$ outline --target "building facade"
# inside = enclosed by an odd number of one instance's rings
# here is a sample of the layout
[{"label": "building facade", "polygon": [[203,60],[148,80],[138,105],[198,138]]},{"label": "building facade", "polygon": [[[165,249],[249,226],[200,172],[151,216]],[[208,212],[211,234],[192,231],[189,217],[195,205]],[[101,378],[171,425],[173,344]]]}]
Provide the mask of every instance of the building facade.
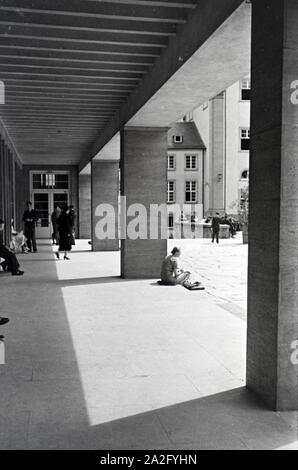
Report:
[{"label": "building facade", "polygon": [[244,195],[248,186],[249,168],[250,133],[250,94],[251,84],[249,76],[236,83],[186,116],[185,121],[194,122],[206,146],[204,166],[204,180],[203,187],[204,215],[211,215],[218,212],[237,216]]},{"label": "building facade", "polygon": [[204,156],[206,148],[194,122],[180,122],[173,125],[168,133],[168,172],[167,191],[168,213],[168,225],[171,232],[176,224],[184,219],[190,221],[193,216],[198,220],[203,218],[204,196],[203,186],[204,176]]}]

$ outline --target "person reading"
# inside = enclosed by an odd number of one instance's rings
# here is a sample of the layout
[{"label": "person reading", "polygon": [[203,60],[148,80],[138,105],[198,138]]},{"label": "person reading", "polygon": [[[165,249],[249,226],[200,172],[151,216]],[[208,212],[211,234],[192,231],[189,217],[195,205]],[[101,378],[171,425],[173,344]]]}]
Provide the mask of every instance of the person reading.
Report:
[{"label": "person reading", "polygon": [[185,287],[190,290],[204,290],[200,282],[191,283],[190,279],[191,273],[183,270],[178,267],[178,259],[181,255],[181,251],[178,247],[174,247],[170,255],[165,258],[162,264],[161,275],[161,285],[168,285],[170,286],[181,285]]}]

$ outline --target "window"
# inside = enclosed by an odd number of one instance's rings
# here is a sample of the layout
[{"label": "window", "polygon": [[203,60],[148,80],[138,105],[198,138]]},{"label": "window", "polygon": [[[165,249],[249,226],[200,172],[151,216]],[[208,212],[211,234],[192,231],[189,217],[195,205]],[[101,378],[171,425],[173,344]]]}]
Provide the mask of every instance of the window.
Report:
[{"label": "window", "polygon": [[243,79],[241,83],[241,100],[244,101],[248,101],[250,100],[251,90],[251,80],[249,79]]},{"label": "window", "polygon": [[167,186],[167,202],[170,203],[174,203],[175,201],[175,181],[168,181]]},{"label": "window", "polygon": [[174,143],[178,143],[179,144],[183,142],[183,136],[181,135],[174,135],[173,138]]},{"label": "window", "polygon": [[32,189],[69,189],[69,175],[66,173],[52,173],[33,173],[32,178]]},{"label": "window", "polygon": [[185,202],[188,203],[196,203],[197,201],[197,182],[195,181],[186,181],[185,186]]},{"label": "window", "polygon": [[55,181],[54,185],[55,189],[68,189],[69,187],[69,175],[67,174],[56,174],[55,177]]},{"label": "window", "polygon": [[241,128],[240,131],[240,147],[241,151],[249,151],[250,149],[250,129],[245,128]]},{"label": "window", "polygon": [[171,229],[174,227],[174,215],[173,213],[169,213],[168,218],[168,228]]},{"label": "window", "polygon": [[197,155],[185,155],[185,169],[188,170],[196,170],[197,168]]},{"label": "window", "polygon": [[175,155],[168,155],[168,170],[175,170]]}]

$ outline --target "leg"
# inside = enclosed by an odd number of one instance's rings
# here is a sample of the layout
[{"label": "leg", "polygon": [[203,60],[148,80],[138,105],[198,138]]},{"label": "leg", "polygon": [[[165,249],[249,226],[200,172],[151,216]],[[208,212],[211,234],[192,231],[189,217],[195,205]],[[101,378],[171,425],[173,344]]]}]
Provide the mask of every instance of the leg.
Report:
[{"label": "leg", "polygon": [[189,280],[191,273],[189,272],[186,272],[182,273],[176,277],[176,284],[179,285],[184,285],[185,282]]},{"label": "leg", "polygon": [[31,235],[28,231],[26,234],[27,242],[27,246],[29,251],[32,251]]},{"label": "leg", "polygon": [[35,252],[37,251],[36,238],[35,233],[35,229],[33,229],[32,232],[32,241],[33,251]]},{"label": "leg", "polygon": [[16,274],[19,270],[19,266],[20,267],[19,263],[14,253],[8,252],[6,259],[8,268],[8,272],[9,270],[12,274]]}]

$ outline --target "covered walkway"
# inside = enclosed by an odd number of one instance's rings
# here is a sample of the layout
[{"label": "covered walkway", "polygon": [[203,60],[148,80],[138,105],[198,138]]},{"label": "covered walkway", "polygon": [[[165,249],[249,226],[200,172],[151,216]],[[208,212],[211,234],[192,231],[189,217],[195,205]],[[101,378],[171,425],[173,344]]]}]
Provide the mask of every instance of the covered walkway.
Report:
[{"label": "covered walkway", "polygon": [[[211,274],[205,264],[204,275],[209,284],[206,292],[193,293],[181,288],[156,287],[154,280],[128,281],[119,278],[120,266],[119,253],[102,253],[86,252],[88,242],[80,241],[70,262],[56,261],[51,246],[43,242],[37,255],[21,255],[21,261],[26,273],[22,279],[1,274],[1,312],[10,317],[11,323],[5,328],[7,365],[0,365],[0,449],[182,449],[261,449],[294,448],[297,435],[294,413],[275,413],[270,411],[244,388],[246,327],[244,319],[222,307],[211,286]],[[227,259],[230,241],[217,250],[216,259]],[[209,270],[215,269],[211,262]]]}]

